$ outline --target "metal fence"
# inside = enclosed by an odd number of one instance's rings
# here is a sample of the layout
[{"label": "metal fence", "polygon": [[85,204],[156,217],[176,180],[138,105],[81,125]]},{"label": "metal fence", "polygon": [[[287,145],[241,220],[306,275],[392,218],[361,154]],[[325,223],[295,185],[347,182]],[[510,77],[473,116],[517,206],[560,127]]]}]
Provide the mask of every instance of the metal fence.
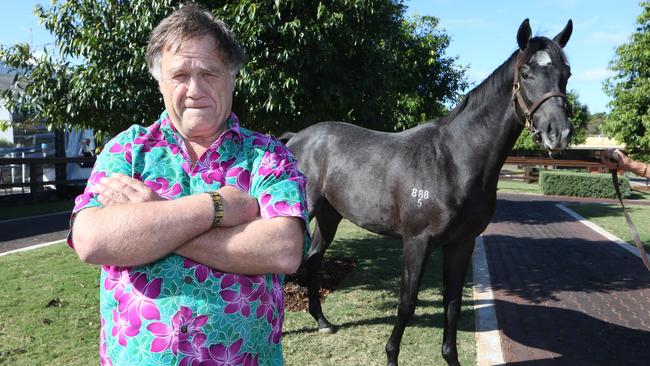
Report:
[{"label": "metal fence", "polygon": [[17,156],[0,158],[0,195],[7,195],[29,193],[36,199],[36,193],[48,189],[57,189],[62,186],[77,185],[85,184],[86,179],[66,179],[65,171],[67,164],[72,163],[93,165],[96,157],[69,157],[27,156],[24,152]]}]

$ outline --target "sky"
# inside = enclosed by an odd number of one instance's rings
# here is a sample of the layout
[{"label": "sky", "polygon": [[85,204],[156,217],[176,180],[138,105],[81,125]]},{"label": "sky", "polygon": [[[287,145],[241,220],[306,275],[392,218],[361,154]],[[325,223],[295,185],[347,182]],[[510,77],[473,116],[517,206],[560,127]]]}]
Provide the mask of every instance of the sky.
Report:
[{"label": "sky", "polygon": [[[610,98],[603,91],[603,81],[613,73],[607,69],[609,64],[614,59],[616,47],[629,41],[630,35],[635,31],[636,19],[641,13],[639,2],[635,0],[464,0],[412,0],[404,2],[408,7],[408,14],[432,15],[440,19],[440,28],[452,38],[446,55],[456,57],[458,64],[468,67],[467,78],[471,85],[476,85],[501,64],[517,48],[516,35],[519,26],[524,19],[529,18],[533,34],[553,37],[565,27],[567,20],[572,19],[574,25],[573,34],[565,49],[571,64],[573,75],[568,84],[568,89],[578,93],[580,102],[587,105],[591,113],[607,112]],[[3,10],[0,14],[0,44],[7,45],[23,42],[28,42],[38,49],[53,42],[53,38],[33,14],[33,6],[38,3],[48,5],[49,1],[20,0],[0,0]]]},{"label": "sky", "polygon": [[517,49],[516,34],[521,23],[528,17],[534,35],[541,35],[552,38],[562,30],[570,18],[573,22],[573,33],[564,50],[568,57],[573,75],[568,82],[567,89],[578,93],[580,102],[588,106],[591,113],[607,112],[610,99],[603,90],[603,81],[614,74],[607,68],[615,57],[616,46],[629,42],[629,38],[636,29],[636,19],[643,12],[637,0],[507,0],[503,1],[475,0],[413,0],[406,3],[409,7],[408,12],[434,16],[439,19],[441,28],[452,38],[447,51],[447,56],[456,56],[460,65],[468,66],[467,79],[473,85],[477,85],[506,60],[511,53]]}]

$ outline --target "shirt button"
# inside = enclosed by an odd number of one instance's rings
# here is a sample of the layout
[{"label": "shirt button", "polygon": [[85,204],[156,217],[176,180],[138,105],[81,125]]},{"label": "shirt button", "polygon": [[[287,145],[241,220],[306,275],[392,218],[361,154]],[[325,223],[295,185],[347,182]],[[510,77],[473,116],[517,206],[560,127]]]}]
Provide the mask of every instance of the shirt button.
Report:
[{"label": "shirt button", "polygon": [[187,284],[191,284],[193,282],[191,276],[185,276],[184,278],[184,282]]}]

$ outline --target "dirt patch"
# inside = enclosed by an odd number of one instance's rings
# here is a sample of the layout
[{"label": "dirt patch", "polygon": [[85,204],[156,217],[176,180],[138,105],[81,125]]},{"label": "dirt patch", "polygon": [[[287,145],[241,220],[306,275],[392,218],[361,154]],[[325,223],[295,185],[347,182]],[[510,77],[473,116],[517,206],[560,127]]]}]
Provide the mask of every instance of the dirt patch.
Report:
[{"label": "dirt patch", "polygon": [[[321,282],[320,297],[321,302],[330,293],[335,290],[338,285],[356,265],[355,261],[349,258],[340,258],[335,257],[324,259],[319,273]],[[304,311],[308,309],[308,296],[306,272],[304,266],[301,266],[297,273],[292,275],[285,276],[285,309],[289,311]]]}]

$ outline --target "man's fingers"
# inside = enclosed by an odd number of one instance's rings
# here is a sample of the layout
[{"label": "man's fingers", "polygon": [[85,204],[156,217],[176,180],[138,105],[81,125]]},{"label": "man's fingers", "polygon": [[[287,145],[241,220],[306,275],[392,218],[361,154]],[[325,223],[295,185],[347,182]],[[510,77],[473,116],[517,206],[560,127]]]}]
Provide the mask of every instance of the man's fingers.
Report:
[{"label": "man's fingers", "polygon": [[139,192],[131,185],[129,180],[123,178],[127,177],[122,175],[122,177],[117,176],[113,176],[101,179],[100,182],[103,185],[110,188],[115,191],[116,191],[129,198],[133,196]]},{"label": "man's fingers", "polygon": [[96,192],[98,201],[103,204],[101,205],[108,206],[114,204],[124,203],[126,201],[126,197],[119,192],[105,185],[101,184],[97,186]]},{"label": "man's fingers", "polygon": [[136,191],[143,192],[149,189],[151,189],[139,180],[136,179],[125,175],[123,174],[117,173],[112,175],[115,179],[130,187]]}]

